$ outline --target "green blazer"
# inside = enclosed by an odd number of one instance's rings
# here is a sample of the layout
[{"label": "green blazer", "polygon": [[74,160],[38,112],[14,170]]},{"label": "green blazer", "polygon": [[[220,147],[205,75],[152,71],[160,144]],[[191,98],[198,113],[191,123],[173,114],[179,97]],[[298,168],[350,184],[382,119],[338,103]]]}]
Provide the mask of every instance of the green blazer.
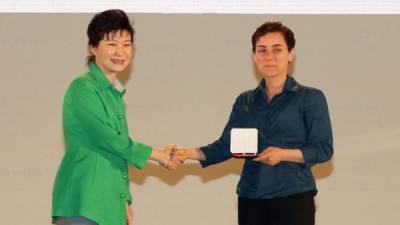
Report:
[{"label": "green blazer", "polygon": [[52,209],[52,218],[59,216],[69,217],[74,216],[83,216],[101,225],[126,225],[126,220],[125,202],[131,203],[132,199],[129,189],[128,164],[142,169],[151,155],[152,147],[130,140],[126,119],[124,104],[122,98],[125,92],[116,88],[117,85],[112,85],[94,63],[89,65],[89,71],[76,78],[70,85],[64,97],[63,112],[63,126],[66,150],[57,174],[53,190]]}]

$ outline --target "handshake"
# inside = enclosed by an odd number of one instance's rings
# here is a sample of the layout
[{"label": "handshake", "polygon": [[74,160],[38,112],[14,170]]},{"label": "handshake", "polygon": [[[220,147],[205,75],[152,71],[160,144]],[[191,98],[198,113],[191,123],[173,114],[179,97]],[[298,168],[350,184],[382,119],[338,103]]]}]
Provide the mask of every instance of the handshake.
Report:
[{"label": "handshake", "polygon": [[200,160],[204,160],[205,159],[204,155],[201,150],[196,148],[192,148],[176,147],[175,145],[171,144],[167,145],[163,148],[153,148],[153,150],[150,159],[156,161],[162,165],[165,168],[169,170],[175,170],[181,165],[188,159]]}]

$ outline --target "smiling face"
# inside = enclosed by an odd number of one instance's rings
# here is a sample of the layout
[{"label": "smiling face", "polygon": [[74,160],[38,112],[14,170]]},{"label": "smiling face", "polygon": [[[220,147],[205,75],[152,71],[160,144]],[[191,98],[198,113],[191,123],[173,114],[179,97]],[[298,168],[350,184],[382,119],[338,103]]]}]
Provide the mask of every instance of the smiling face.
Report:
[{"label": "smiling face", "polygon": [[258,70],[263,74],[264,78],[268,79],[283,76],[287,76],[288,72],[289,63],[293,61],[295,53],[293,48],[289,53],[288,47],[283,36],[280,32],[270,32],[265,35],[260,37],[256,43],[255,47],[255,51],[253,54],[253,60],[257,66]]},{"label": "smiling face", "polygon": [[95,57],[95,63],[100,69],[107,77],[115,77],[116,74],[122,72],[129,64],[131,62],[133,50],[132,42],[130,33],[126,31],[122,30],[109,33],[99,42],[98,46],[90,46],[90,51]]}]

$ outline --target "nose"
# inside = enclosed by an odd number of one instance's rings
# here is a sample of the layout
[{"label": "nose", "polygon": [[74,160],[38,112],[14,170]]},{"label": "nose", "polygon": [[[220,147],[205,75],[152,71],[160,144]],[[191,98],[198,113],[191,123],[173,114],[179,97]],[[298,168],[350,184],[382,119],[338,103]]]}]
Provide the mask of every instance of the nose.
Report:
[{"label": "nose", "polygon": [[122,45],[118,45],[116,49],[115,54],[118,56],[122,56],[123,54],[123,46]]},{"label": "nose", "polygon": [[265,53],[264,58],[269,61],[270,60],[274,60],[275,59],[275,55],[273,51],[271,50],[267,50]]}]

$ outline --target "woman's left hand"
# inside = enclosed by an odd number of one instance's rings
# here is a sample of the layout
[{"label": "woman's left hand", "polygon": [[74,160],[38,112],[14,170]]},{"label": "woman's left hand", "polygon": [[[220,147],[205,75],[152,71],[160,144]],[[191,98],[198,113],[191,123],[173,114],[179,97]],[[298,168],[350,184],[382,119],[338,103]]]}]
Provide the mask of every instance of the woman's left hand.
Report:
[{"label": "woman's left hand", "polygon": [[298,163],[304,163],[304,159],[302,151],[299,149],[286,149],[272,146],[267,148],[262,152],[254,159],[254,161],[258,161],[267,164],[271,166],[274,166],[278,164],[283,161],[286,161]]},{"label": "woman's left hand", "polygon": [[258,157],[253,160],[256,161],[262,162],[271,166],[274,166],[282,161],[283,161],[284,157],[285,150],[282,149],[277,147],[269,147],[266,149],[258,155]]},{"label": "woman's left hand", "polygon": [[133,225],[133,217],[132,210],[128,203],[126,201],[126,225]]}]

